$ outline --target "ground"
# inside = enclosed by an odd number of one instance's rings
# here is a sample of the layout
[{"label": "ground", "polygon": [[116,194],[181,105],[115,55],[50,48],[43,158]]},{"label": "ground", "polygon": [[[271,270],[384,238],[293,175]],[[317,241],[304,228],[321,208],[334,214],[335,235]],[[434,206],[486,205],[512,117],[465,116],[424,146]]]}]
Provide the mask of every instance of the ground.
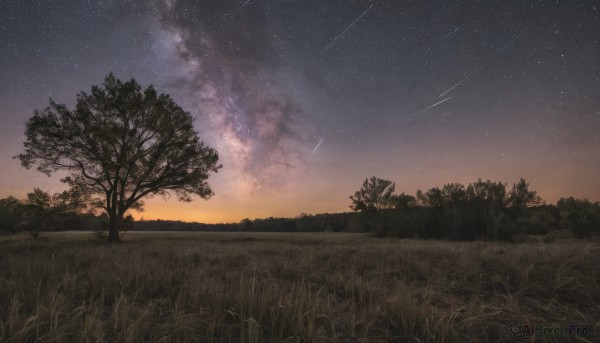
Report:
[{"label": "ground", "polygon": [[571,240],[521,243],[459,242],[379,239],[360,234],[320,233],[301,234],[273,233],[128,232],[123,236],[124,242],[110,246],[94,241],[91,232],[45,233],[46,241],[32,242],[25,236],[0,236],[0,342],[57,341],[133,342],[278,341],[294,342],[323,341],[354,342],[379,341],[383,342],[546,341],[600,341],[600,244],[596,241]]}]

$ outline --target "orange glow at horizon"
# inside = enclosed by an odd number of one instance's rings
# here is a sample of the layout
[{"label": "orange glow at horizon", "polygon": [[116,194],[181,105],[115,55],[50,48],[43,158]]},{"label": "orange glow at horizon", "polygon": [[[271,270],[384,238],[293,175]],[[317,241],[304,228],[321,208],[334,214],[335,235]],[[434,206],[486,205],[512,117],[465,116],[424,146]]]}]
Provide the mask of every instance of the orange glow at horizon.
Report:
[{"label": "orange glow at horizon", "polygon": [[[350,201],[347,197],[360,188],[364,178],[374,175],[392,180],[396,183],[396,193],[415,194],[417,189],[426,190],[433,187],[442,187],[445,183],[458,182],[466,185],[470,182],[475,181],[477,177],[463,176],[447,172],[442,175],[440,171],[430,171],[411,177],[411,182],[401,175],[394,177],[385,173],[375,173],[362,177],[357,177],[341,182],[345,186],[327,187],[317,182],[305,186],[302,192],[289,191],[285,194],[256,194],[252,196],[233,198],[222,195],[217,191],[217,195],[208,200],[196,199],[190,203],[180,202],[173,198],[165,200],[159,197],[147,200],[143,212],[131,212],[136,220],[166,220],[207,223],[237,223],[246,218],[252,219],[274,217],[294,217],[303,213],[312,214],[342,212],[349,212]],[[562,197],[588,198],[593,201],[600,200],[600,186],[587,183],[594,177],[592,171],[587,173],[563,170],[554,170],[526,180],[531,183],[531,189],[535,190],[548,204],[554,204]],[[16,182],[15,187],[0,191],[0,199],[12,195],[22,199],[26,193],[32,191],[31,180],[24,182],[15,174],[9,177]],[[48,178],[39,174],[33,184],[45,191],[56,192],[63,190],[64,186],[54,178]],[[491,175],[482,179],[507,182],[507,192],[519,177],[501,178]],[[568,179],[572,180],[570,184],[564,183]],[[20,192],[14,192],[19,189],[26,189]],[[24,174],[34,173],[31,171]]]},{"label": "orange glow at horizon", "polygon": [[[199,199],[189,203],[182,203],[174,199],[166,200],[159,198],[147,200],[144,213],[132,213],[136,219],[154,220],[158,219],[190,222],[211,223],[237,223],[246,218],[252,219],[274,217],[294,217],[304,213],[310,214],[350,212],[348,197],[361,187],[364,178],[357,177],[341,183],[349,185],[334,192],[334,187],[325,187],[316,183],[310,186],[316,188],[310,193],[299,193],[300,197],[295,199],[289,194],[264,194],[235,199],[217,195],[207,201]],[[540,175],[535,178],[525,178],[530,184],[531,189],[537,191],[546,204],[555,204],[561,198],[569,197],[586,198],[597,202],[600,198],[600,185],[590,185],[584,180],[591,180],[593,173],[572,172],[554,170]],[[427,190],[433,187],[441,187],[446,183],[459,182],[465,185],[476,180],[477,176],[466,175],[462,176],[457,173],[442,172],[433,170],[412,178],[411,182],[380,173],[371,174],[395,181],[397,194],[402,193],[415,195],[417,190]],[[491,170],[484,179],[505,182],[507,193],[513,185],[521,176],[506,178],[495,177]],[[564,179],[579,180],[575,186],[565,183]],[[316,191],[321,188],[321,193]]]},{"label": "orange glow at horizon", "polygon": [[[179,202],[173,197],[167,200],[157,197],[146,200],[145,211],[131,213],[136,220],[144,219],[151,220],[157,219],[207,223],[236,223],[245,218],[294,217],[302,213],[313,214],[351,211],[349,196],[359,189],[366,177],[375,176],[393,181],[396,185],[396,193],[415,194],[417,190],[427,190],[433,187],[442,187],[445,183],[458,182],[466,185],[479,177],[507,183],[507,190],[523,176],[534,190],[549,204],[555,204],[560,197],[588,198],[592,201],[600,201],[600,184],[593,182],[596,177],[595,169],[587,165],[590,155],[579,154],[566,160],[534,160],[535,155],[523,149],[511,148],[512,145],[503,150],[511,161],[506,165],[498,158],[481,159],[472,163],[474,153],[465,153],[462,148],[453,153],[444,155],[443,159],[426,162],[421,157],[423,152],[415,151],[408,155],[401,156],[390,153],[342,152],[314,162],[318,165],[313,169],[304,171],[284,181],[278,187],[258,188],[246,193],[238,191],[248,187],[236,177],[234,168],[224,169],[207,180],[216,194],[208,200],[197,199],[190,203]],[[46,176],[35,170],[25,170],[13,159],[6,164],[11,172],[2,179],[6,186],[0,189],[0,198],[12,195],[22,199],[36,187],[51,193],[62,191],[66,186],[60,182],[60,175]],[[385,163],[366,162],[353,164],[352,160],[367,161],[385,161]],[[334,166],[352,165],[344,169]],[[323,168],[324,162],[331,163]]]},{"label": "orange glow at horizon", "polygon": [[299,200],[293,201],[281,196],[272,196],[261,199],[243,198],[232,200],[216,197],[207,201],[198,199],[190,203],[182,203],[174,199],[166,200],[158,198],[147,201],[144,212],[132,213],[136,220],[169,220],[189,222],[211,223],[237,223],[246,218],[253,219],[273,217],[295,217],[303,213],[314,214],[350,211],[349,206],[349,200],[345,201],[349,195],[336,196],[340,201],[322,198],[321,201]]}]

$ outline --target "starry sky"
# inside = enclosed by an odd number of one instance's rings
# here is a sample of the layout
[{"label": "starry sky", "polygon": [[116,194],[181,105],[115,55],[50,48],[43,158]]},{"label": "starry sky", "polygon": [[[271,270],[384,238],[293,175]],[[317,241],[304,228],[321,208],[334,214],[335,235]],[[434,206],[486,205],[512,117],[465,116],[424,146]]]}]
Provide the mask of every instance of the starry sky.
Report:
[{"label": "starry sky", "polygon": [[65,189],[57,176],[49,178],[35,170],[27,171],[12,157],[23,151],[24,125],[35,109],[46,108],[49,97],[73,107],[77,93],[100,83],[110,71],[123,80],[134,78],[144,86],[153,84],[158,91],[170,94],[176,102],[193,115],[199,136],[218,151],[224,167],[208,180],[216,194],[212,199],[181,203],[174,199],[153,198],[136,218],[235,223],[243,218],[349,211],[349,196],[361,186],[363,179],[375,175],[395,182],[397,191],[411,194],[450,182],[470,183],[480,177],[511,184],[523,176],[549,204],[569,195],[600,202],[600,4],[596,1],[408,1],[379,0],[162,0],[156,1],[0,0],[0,197],[11,195],[22,197],[35,186],[53,192]]}]

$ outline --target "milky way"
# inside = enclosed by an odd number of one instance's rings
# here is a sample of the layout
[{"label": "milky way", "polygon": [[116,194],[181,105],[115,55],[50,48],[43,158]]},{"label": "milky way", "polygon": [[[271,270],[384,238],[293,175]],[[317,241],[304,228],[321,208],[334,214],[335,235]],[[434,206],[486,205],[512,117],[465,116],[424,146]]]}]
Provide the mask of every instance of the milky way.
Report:
[{"label": "milky way", "polygon": [[313,143],[317,131],[309,120],[305,117],[302,109],[285,91],[272,76],[276,71],[279,62],[276,56],[266,24],[266,12],[261,5],[247,6],[248,1],[231,14],[231,3],[217,2],[178,1],[162,3],[159,7],[163,26],[172,33],[172,38],[176,43],[176,54],[189,73],[179,81],[202,115],[221,136],[227,162],[237,171],[232,174],[246,193],[258,188],[280,187],[291,174],[305,168],[306,145]]}]

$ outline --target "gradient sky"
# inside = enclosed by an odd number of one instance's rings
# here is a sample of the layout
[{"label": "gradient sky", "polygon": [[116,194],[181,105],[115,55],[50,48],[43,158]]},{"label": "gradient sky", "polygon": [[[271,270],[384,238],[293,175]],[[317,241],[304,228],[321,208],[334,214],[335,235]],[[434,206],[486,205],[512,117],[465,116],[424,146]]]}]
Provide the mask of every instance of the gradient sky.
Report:
[{"label": "gradient sky", "polygon": [[196,118],[196,128],[203,140],[218,150],[224,167],[209,179],[216,194],[210,201],[198,200],[188,204],[160,198],[147,201],[146,211],[134,217],[209,222],[236,222],[246,217],[293,216],[300,214],[349,211],[349,196],[371,175],[395,181],[397,191],[411,193],[452,182],[468,183],[480,178],[512,183],[524,176],[549,204],[568,195],[600,202],[600,6],[597,1],[445,1],[204,0],[118,1],[0,0],[0,197],[11,195],[22,197],[36,186],[52,192],[64,189],[57,176],[49,178],[34,170],[27,171],[11,158],[23,150],[24,124],[36,109],[46,108],[49,97],[73,107],[77,93],[101,82],[110,71],[123,80],[133,78],[171,96]]}]

